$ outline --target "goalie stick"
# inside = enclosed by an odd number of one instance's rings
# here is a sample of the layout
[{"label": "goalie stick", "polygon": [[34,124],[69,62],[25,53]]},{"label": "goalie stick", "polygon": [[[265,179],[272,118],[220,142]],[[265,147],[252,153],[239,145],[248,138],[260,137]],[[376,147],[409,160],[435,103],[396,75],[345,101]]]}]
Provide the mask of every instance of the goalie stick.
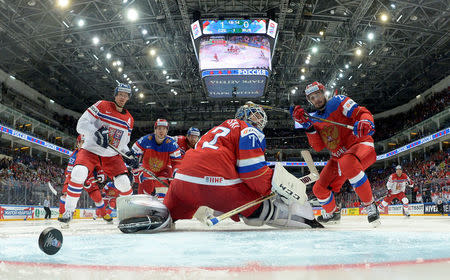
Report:
[{"label": "goalie stick", "polygon": [[[340,126],[353,130],[354,127],[353,126],[337,122],[322,118],[310,115],[311,114],[305,113],[305,116],[308,118],[315,119],[324,122],[326,122]],[[278,112],[282,112],[284,113],[291,114],[289,110],[287,110],[270,106],[257,104],[257,105],[262,107],[262,108]]]},{"label": "goalie stick", "polygon": [[[232,210],[221,215],[207,220],[206,223],[208,226],[212,226],[227,218],[228,218],[241,212],[270,198],[275,197],[276,193],[270,193],[272,194],[257,199],[249,202],[239,207]],[[319,179],[319,174],[315,166],[311,156],[310,152],[306,150],[301,150],[301,154],[305,161],[309,169],[310,173],[300,178],[298,178],[302,183],[307,184],[313,183]]]},{"label": "goalie stick", "polygon": [[[167,187],[169,187],[169,185],[163,181],[152,172],[149,170],[143,167],[140,167],[141,169],[147,173],[157,181],[163,185]],[[131,159],[132,158],[128,156],[124,153],[119,150],[115,147],[110,144],[109,145],[110,149],[111,148],[123,157],[127,159]]]}]

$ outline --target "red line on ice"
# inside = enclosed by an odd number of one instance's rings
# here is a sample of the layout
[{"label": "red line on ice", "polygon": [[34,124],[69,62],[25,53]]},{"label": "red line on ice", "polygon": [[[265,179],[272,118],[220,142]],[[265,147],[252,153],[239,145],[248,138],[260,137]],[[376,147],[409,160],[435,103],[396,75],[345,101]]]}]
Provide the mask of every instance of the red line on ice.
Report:
[{"label": "red line on ice", "polygon": [[224,266],[220,267],[182,267],[178,266],[170,267],[129,266],[93,265],[64,264],[52,263],[23,262],[15,261],[4,261],[0,260],[0,264],[27,266],[35,266],[55,268],[78,269],[103,270],[111,270],[140,271],[183,271],[196,270],[219,271],[244,272],[252,272],[261,271],[265,272],[272,271],[284,271],[307,270],[330,270],[356,268],[366,268],[396,266],[406,265],[423,264],[435,263],[450,262],[450,258],[443,258],[439,259],[429,259],[427,260],[421,259],[406,261],[371,263],[339,264],[322,265],[300,266],[264,266],[256,262],[254,263],[249,263],[243,266],[234,266],[228,267]]}]

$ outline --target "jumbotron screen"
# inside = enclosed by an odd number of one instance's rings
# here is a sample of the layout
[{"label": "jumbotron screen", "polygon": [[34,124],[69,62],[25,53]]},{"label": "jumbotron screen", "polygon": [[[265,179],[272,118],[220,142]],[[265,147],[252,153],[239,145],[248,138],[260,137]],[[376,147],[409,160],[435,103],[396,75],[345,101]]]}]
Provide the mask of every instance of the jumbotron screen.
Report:
[{"label": "jumbotron screen", "polygon": [[191,24],[192,39],[199,65],[200,73],[209,97],[216,98],[255,98],[260,97],[264,94],[272,67],[272,59],[278,34],[277,23],[271,20],[259,19],[229,19],[225,20],[211,20],[197,21]]},{"label": "jumbotron screen", "polygon": [[199,56],[200,71],[206,70],[238,68],[253,69],[267,69],[271,70],[271,62],[270,43],[267,37],[258,35],[251,36],[241,35],[226,35],[222,36],[206,36],[200,39]]}]

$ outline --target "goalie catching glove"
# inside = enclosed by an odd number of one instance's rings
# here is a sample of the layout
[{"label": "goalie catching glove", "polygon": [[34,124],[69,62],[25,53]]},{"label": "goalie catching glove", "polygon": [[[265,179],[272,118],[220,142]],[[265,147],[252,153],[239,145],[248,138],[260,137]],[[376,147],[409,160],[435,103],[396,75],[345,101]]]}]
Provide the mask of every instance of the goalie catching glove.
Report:
[{"label": "goalie catching glove", "polygon": [[293,175],[288,172],[280,163],[277,163],[276,162],[272,179],[272,191],[278,194],[284,203],[289,205],[293,203],[298,203],[302,206],[307,200],[306,189],[306,185]]}]

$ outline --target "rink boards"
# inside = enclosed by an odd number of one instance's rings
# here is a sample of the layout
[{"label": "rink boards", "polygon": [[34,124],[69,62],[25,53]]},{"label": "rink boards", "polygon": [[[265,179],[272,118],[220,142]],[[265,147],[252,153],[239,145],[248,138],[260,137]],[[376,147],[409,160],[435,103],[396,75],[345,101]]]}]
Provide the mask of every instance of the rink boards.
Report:
[{"label": "rink boards", "polygon": [[[45,212],[42,206],[7,205],[0,205],[0,220],[5,221],[34,220],[42,220],[45,216]],[[418,203],[416,204],[409,204],[409,210],[411,215],[420,216],[428,216],[441,215],[436,204],[432,203]],[[74,219],[91,219],[96,217],[96,210],[92,208],[82,208],[76,210],[74,214]],[[390,205],[380,212],[380,214],[385,215],[392,215],[394,216],[403,215],[403,205]],[[341,210],[341,214],[347,216],[367,215],[363,207],[355,208],[344,208]],[[450,215],[450,205],[448,202],[443,204],[444,214],[446,215]],[[58,208],[51,207],[52,219],[56,219],[58,215]],[[314,214],[317,216],[321,215],[322,209],[321,207],[314,207]],[[111,215],[112,217],[116,217],[116,213],[114,210]]]},{"label": "rink boards", "polygon": [[[45,216],[45,209],[41,206],[36,206],[14,205],[0,205],[0,221],[9,221],[32,220],[43,220]],[[93,219],[96,215],[96,209],[90,208],[81,208],[76,210],[74,214],[74,219]],[[55,207],[50,207],[52,219],[56,219],[59,214],[59,208]],[[111,214],[112,217],[116,217],[116,211],[114,210]]]}]

